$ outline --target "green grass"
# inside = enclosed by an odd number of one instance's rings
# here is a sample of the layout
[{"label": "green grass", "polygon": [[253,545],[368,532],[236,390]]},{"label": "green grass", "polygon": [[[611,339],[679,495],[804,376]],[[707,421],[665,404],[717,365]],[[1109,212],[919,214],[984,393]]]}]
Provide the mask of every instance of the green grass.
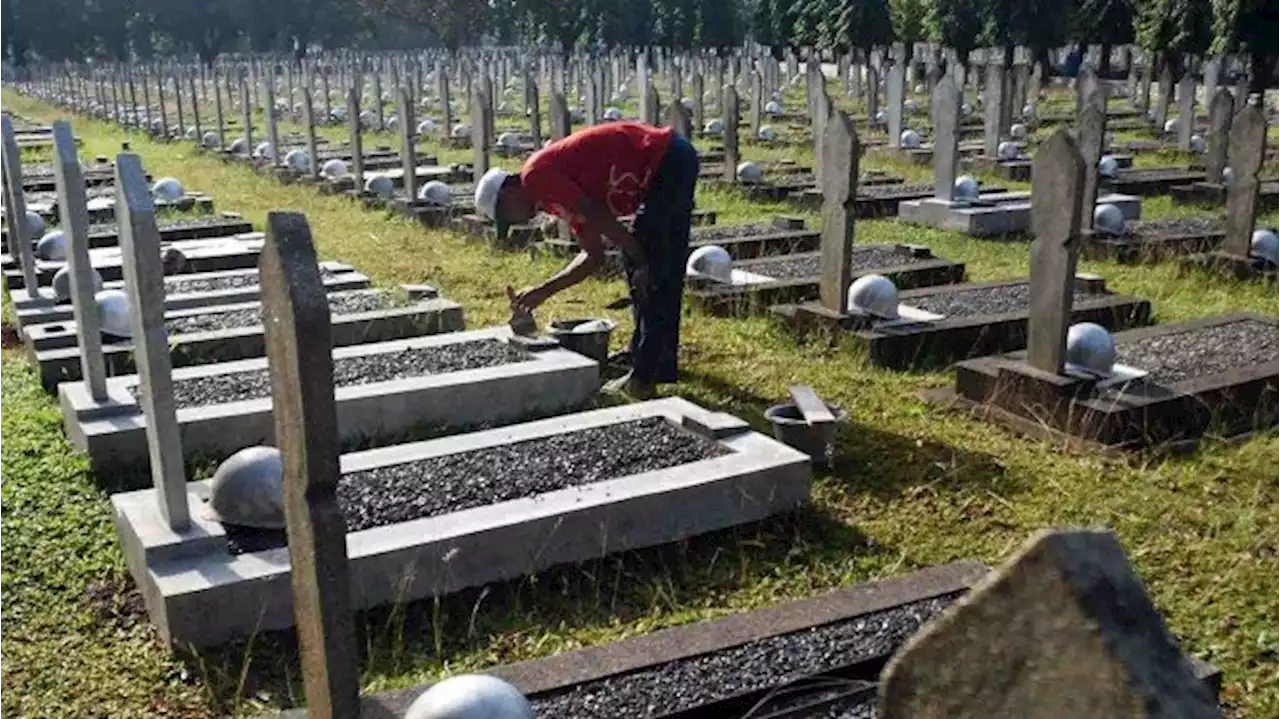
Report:
[{"label": "green grass", "polygon": [[[1236,444],[1211,441],[1192,458],[1137,455],[1122,461],[1068,453],[926,405],[916,397],[920,388],[948,383],[948,373],[900,373],[871,368],[855,349],[796,344],[764,318],[716,319],[693,312],[685,319],[682,358],[685,379],[668,391],[749,419],[762,429],[761,410],[796,382],[806,382],[849,411],[833,471],[817,478],[812,507],[787,517],[655,549],[616,556],[457,596],[368,612],[360,617],[364,691],[401,687],[452,672],[545,655],[822,592],[826,589],[962,558],[997,563],[1038,528],[1054,524],[1108,527],[1118,533],[1162,613],[1189,651],[1224,668],[1224,700],[1231,716],[1269,717],[1277,713],[1277,440],[1273,433]],[[115,540],[105,486],[116,478],[93,477],[62,436],[58,409],[20,356],[3,359],[3,527],[5,536],[3,710],[15,716],[243,715],[299,702],[296,650],[288,636],[273,634],[213,651],[173,653],[157,642],[138,608]],[[218,207],[242,212],[259,227],[269,209],[305,211],[322,256],[350,262],[382,283],[431,282],[464,305],[473,328],[507,320],[503,286],[536,282],[558,267],[555,261],[494,252],[443,231],[431,231],[301,187],[289,187],[197,154],[186,144],[161,145],[133,137],[150,170],[215,194]],[[1104,275],[1113,289],[1151,299],[1160,322],[1244,309],[1276,316],[1276,287],[1178,275],[1172,265],[1134,268],[1088,261],[1081,269]],[[974,280],[1026,276],[1027,243],[978,240],[886,221],[867,221],[857,225],[857,242],[916,242],[967,265]],[[630,324],[625,314],[601,309],[625,290],[619,282],[592,280],[550,302],[542,318],[606,315]],[[722,223],[749,221],[789,208],[749,204],[732,192],[703,192],[698,204],[719,210]],[[127,135],[115,127],[77,119],[83,156],[114,153]],[[5,108],[35,121],[50,121],[60,113],[5,91]],[[1166,200],[1147,200],[1143,217],[1166,217],[1175,211]],[[867,156],[864,167],[908,171]],[[789,150],[796,160],[812,164],[808,150]]]}]

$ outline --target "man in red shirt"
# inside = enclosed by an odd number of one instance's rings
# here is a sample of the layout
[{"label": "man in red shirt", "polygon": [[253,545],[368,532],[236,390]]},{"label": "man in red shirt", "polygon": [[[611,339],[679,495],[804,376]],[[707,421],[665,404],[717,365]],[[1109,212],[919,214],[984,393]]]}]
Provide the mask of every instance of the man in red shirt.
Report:
[{"label": "man in red shirt", "polygon": [[[642,400],[653,396],[656,384],[676,381],[681,303],[699,161],[695,148],[668,128],[657,128],[633,122],[612,122],[591,127],[549,145],[529,158],[519,175],[492,168],[478,182],[474,200],[478,211],[501,224],[528,221],[540,209],[568,221],[582,251],[561,271],[541,284],[517,291],[507,288],[513,310],[531,311],[551,296],[586,279],[603,262],[606,248],[615,247],[621,252],[630,289],[635,327],[630,343],[631,373],[611,386]],[[631,232],[617,218],[635,213]]]}]

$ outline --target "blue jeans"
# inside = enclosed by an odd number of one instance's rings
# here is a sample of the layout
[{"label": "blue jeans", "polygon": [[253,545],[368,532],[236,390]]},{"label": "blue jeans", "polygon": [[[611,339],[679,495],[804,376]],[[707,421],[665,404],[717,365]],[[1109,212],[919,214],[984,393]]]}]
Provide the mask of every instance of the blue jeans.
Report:
[{"label": "blue jeans", "polygon": [[631,291],[633,317],[635,326],[630,343],[633,379],[646,383],[668,383],[678,381],[677,362],[682,297],[689,246],[695,189],[700,167],[697,151],[688,141],[676,135],[672,140],[645,194],[635,217],[633,233],[648,262],[651,286],[646,293],[637,293],[633,279],[634,267],[624,258],[624,266]]}]

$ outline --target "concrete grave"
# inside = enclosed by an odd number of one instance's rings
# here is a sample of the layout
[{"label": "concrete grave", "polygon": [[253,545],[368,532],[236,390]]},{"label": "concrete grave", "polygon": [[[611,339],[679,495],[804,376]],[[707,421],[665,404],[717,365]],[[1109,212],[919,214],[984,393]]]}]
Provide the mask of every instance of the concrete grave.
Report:
[{"label": "concrete grave", "polygon": [[[552,566],[673,541],[794,509],[807,500],[811,478],[807,456],[750,430],[744,421],[702,409],[682,399],[669,398],[439,439],[343,455],[337,493],[343,497],[343,484],[389,473],[413,473],[415,466],[508,451],[530,441],[544,445],[580,432],[606,432],[642,426],[704,448],[715,456],[684,463],[668,456],[664,468],[598,480],[560,477],[561,487],[507,500],[483,500],[441,513],[347,531],[354,608],[360,609],[449,593],[465,588],[513,578]],[[138,583],[161,637],[167,642],[210,645],[293,624],[287,551],[277,544],[253,552],[251,542],[263,539],[203,518],[200,509],[209,490],[208,482],[187,484],[186,502],[193,516],[190,531],[174,531],[158,521],[152,489],[112,496],[118,531],[130,571]],[[500,480],[505,468],[491,457],[483,463]]]},{"label": "concrete grave", "polygon": [[[224,211],[211,215],[201,215],[157,221],[162,243],[169,243],[181,240],[215,238],[253,232],[252,224],[237,213]],[[104,222],[86,227],[88,247],[93,248],[118,246],[118,232],[114,222]],[[6,268],[18,266],[16,258],[8,254],[7,229],[0,236],[0,248],[7,253],[0,256],[0,265]],[[33,247],[39,238],[32,241]]]},{"label": "concrete grave", "polygon": [[[569,410],[586,401],[598,387],[598,369],[595,362],[553,343],[528,349],[511,335],[509,328],[503,327],[341,347],[333,351],[337,381],[335,390],[339,440],[382,440],[420,426],[473,426],[493,422],[500,423]],[[272,403],[266,378],[269,363],[265,357],[176,369],[172,379],[183,450],[187,456],[226,457],[242,447],[272,443]],[[104,472],[146,464],[145,418],[138,404],[138,376],[110,377],[105,398],[95,402],[82,382],[64,383],[57,388],[71,444],[88,456],[95,471]]]}]

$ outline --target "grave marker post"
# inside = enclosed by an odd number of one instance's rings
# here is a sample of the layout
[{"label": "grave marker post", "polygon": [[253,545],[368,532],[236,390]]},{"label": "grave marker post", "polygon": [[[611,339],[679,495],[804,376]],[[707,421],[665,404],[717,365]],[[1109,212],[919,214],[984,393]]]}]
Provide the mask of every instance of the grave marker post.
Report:
[{"label": "grave marker post", "polygon": [[1195,676],[1112,533],[1078,530],[1055,530],[1038,533],[1011,559],[906,642],[881,673],[879,715],[885,719],[1012,716],[1041,719],[1071,716],[1221,718],[1221,713],[1203,683]]},{"label": "grave marker post", "polygon": [[905,84],[906,59],[905,48],[902,43],[893,43],[891,57],[892,64],[888,72],[886,92],[889,142],[890,146],[895,148],[900,146],[900,140],[903,129],[903,108]]},{"label": "grave marker post", "polygon": [[444,138],[450,138],[453,124],[452,110],[450,103],[450,98],[448,72],[442,63],[439,67],[437,75],[438,91],[440,101],[442,117],[442,124],[441,133]]},{"label": "grave marker post", "polygon": [[694,132],[700,132],[705,125],[704,83],[702,74],[696,71],[691,78],[691,90],[693,103],[692,122]]},{"label": "grave marker post", "polygon": [[1184,63],[1183,73],[1177,84],[1177,98],[1179,115],[1177,137],[1177,143],[1178,149],[1186,152],[1190,151],[1190,142],[1195,123],[1195,109],[1196,103],[1195,92],[1194,59],[1188,55]]},{"label": "grave marker post", "polygon": [[723,127],[724,153],[723,176],[724,180],[731,183],[736,182],[737,178],[736,171],[739,157],[738,136],[739,109],[738,94],[736,88],[727,84],[722,88],[721,95],[723,99]]},{"label": "grave marker post", "polygon": [[1095,89],[1093,94],[1086,100],[1084,108],[1077,116],[1076,140],[1085,167],[1080,206],[1080,224],[1082,230],[1091,230],[1097,197],[1099,175],[1098,165],[1102,156],[1106,130],[1105,100],[1100,89]]},{"label": "grave marker post", "polygon": [[144,66],[141,72],[141,79],[140,83],[142,87],[144,110],[146,116],[145,121],[135,113],[135,124],[141,123],[141,129],[146,134],[152,134],[151,130],[153,117],[151,108],[149,76],[150,72],[149,68]]},{"label": "grave marker post", "polygon": [[529,77],[527,87],[528,99],[530,115],[531,133],[535,151],[542,146],[543,139],[541,125],[539,88],[536,81]]},{"label": "grave marker post", "polygon": [[189,527],[190,519],[186,493],[186,476],[173,388],[172,367],[165,321],[165,289],[160,236],[156,225],[155,210],[140,157],[132,153],[121,153],[116,157],[115,178],[115,207],[125,287],[129,297],[130,323],[141,392],[138,400],[145,412],[151,474],[159,503],[159,511],[173,531],[180,532]]},{"label": "grave marker post", "polygon": [[825,159],[822,149],[822,144],[826,126],[829,120],[834,106],[824,87],[820,85],[815,92],[812,122],[814,129],[815,157],[815,179],[821,187],[825,164]]},{"label": "grave marker post", "polygon": [[[84,180],[71,127],[66,121],[55,121],[52,128],[55,157],[54,168],[61,227],[67,239],[67,261],[71,276],[71,295],[82,374],[88,390],[95,403],[107,400],[106,371],[98,312],[95,297],[94,271],[90,262],[88,233],[89,219]],[[24,236],[18,240],[29,242]],[[15,238],[11,231],[11,242]]]},{"label": "grave marker post", "polygon": [[879,109],[880,61],[883,53],[878,49],[872,49],[867,65],[866,109],[869,123],[875,124]]},{"label": "grave marker post", "polygon": [[203,147],[203,130],[201,124],[199,109],[199,101],[196,91],[196,86],[195,73],[193,72],[187,75],[189,90],[188,94],[191,100],[191,108],[192,120],[195,133],[196,142]]},{"label": "grave marker post", "polygon": [[218,137],[218,148],[220,152],[224,151],[227,147],[226,140],[226,126],[224,116],[222,100],[222,94],[215,74],[213,82],[213,92],[215,108],[215,115],[216,129]]},{"label": "grave marker post", "polygon": [[483,95],[483,91],[478,88],[473,88],[472,95],[471,110],[472,128],[471,137],[473,149],[473,177],[475,182],[479,182],[480,178],[490,169],[488,137],[487,129],[489,108],[486,100]]},{"label": "grave marker post", "polygon": [[156,84],[160,126],[160,137],[167,142],[170,137],[169,131],[165,95],[165,69],[161,66],[156,67]]},{"label": "grave marker post", "polygon": [[563,92],[554,89],[551,95],[549,108],[551,137],[552,141],[568,137],[571,132],[571,118],[567,103]]},{"label": "grave marker post", "polygon": [[986,66],[986,83],[984,91],[983,116],[984,124],[984,143],[983,152],[987,158],[996,158],[1002,130],[1000,123],[1002,111],[1004,80],[1003,55],[997,52],[994,57],[989,57]]},{"label": "grave marker post", "polygon": [[372,76],[372,88],[376,127],[375,132],[382,132],[385,128],[385,113],[382,95],[382,86],[381,77],[382,73],[381,63],[379,62],[374,65]]},{"label": "grave marker post", "polygon": [[1027,361],[1033,368],[1054,375],[1061,374],[1065,362],[1067,329],[1070,322],[1081,222],[1081,196],[1084,187],[1085,164],[1077,145],[1066,130],[1060,128],[1039,149],[1035,156],[1032,177],[1032,228],[1035,238],[1032,243],[1031,258]]},{"label": "grave marker post", "polygon": [[254,148],[252,134],[252,105],[250,97],[251,95],[245,76],[241,75],[239,81],[240,98],[243,128],[246,145],[246,152],[251,158]]},{"label": "grave marker post", "polygon": [[1209,134],[1207,140],[1207,152],[1205,162],[1207,183],[1222,183],[1223,169],[1226,165],[1228,141],[1234,110],[1234,97],[1226,87],[1219,87],[1211,99],[1209,110]]},{"label": "grave marker post", "polygon": [[1251,103],[1245,103],[1231,123],[1228,147],[1229,165],[1234,173],[1231,181],[1227,186],[1226,209],[1226,234],[1221,247],[1225,253],[1238,257],[1248,257],[1251,249],[1251,239],[1254,228],[1260,182],[1257,176],[1262,166],[1267,134],[1266,118],[1259,106]]},{"label": "grave marker post", "polygon": [[647,114],[641,119],[645,123],[657,127],[660,123],[659,115],[661,106],[661,100],[656,86],[651,82],[647,89],[646,102],[644,103]]},{"label": "grave marker post", "polygon": [[1095,70],[1093,66],[1085,64],[1080,69],[1075,82],[1075,112],[1078,113],[1082,111],[1087,100],[1099,90],[1099,81]]},{"label": "grave marker post", "polygon": [[751,105],[750,128],[752,137],[758,139],[760,130],[764,99],[763,85],[763,81],[759,72],[751,71]]},{"label": "grave marker post", "polygon": [[961,101],[961,94],[953,75],[947,72],[938,82],[931,98],[931,119],[934,130],[933,156],[935,185],[934,190],[935,198],[948,202],[955,202],[954,187],[958,163],[959,134],[959,120]]},{"label": "grave marker post", "polygon": [[175,72],[173,79],[173,89],[178,136],[181,139],[186,131],[186,126],[182,106],[182,96],[181,87],[182,73],[179,67]]},{"label": "grave marker post", "polygon": [[320,64],[321,84],[321,89],[323,94],[324,104],[324,116],[326,124],[330,122],[332,118],[332,102],[331,89],[329,79],[329,69],[327,64]]},{"label": "grave marker post", "polygon": [[21,155],[16,139],[12,116],[5,112],[2,117],[3,155],[4,205],[10,253],[15,253],[23,275],[24,286],[33,298],[39,296],[39,285],[36,272],[36,261],[32,245],[38,238],[28,236],[29,231],[26,216],[26,206],[22,180]]},{"label": "grave marker post", "polygon": [[1204,101],[1207,105],[1214,99],[1220,86],[1220,81],[1224,58],[1222,55],[1214,55],[1204,61],[1202,66],[1202,70],[1204,89]]},{"label": "grave marker post", "polygon": [[849,286],[852,280],[852,255],[855,231],[855,215],[860,149],[852,120],[842,111],[836,110],[826,123],[822,143],[824,171],[820,180],[822,189],[821,272],[819,290],[820,303],[827,311],[839,314],[846,314]]},{"label": "grave marker post", "polygon": [[347,89],[347,106],[350,152],[351,150],[351,167],[354,180],[354,190],[358,197],[363,193],[364,183],[364,162],[362,146],[362,130],[359,117],[360,109],[360,91],[353,86]]},{"label": "grave marker post", "polygon": [[401,161],[403,176],[403,185],[407,201],[411,206],[417,197],[418,188],[416,170],[416,144],[414,116],[414,109],[411,94],[405,87],[399,87],[398,92],[398,100],[399,130],[401,145]]},{"label": "grave marker post", "polygon": [[692,134],[688,112],[679,99],[673,99],[667,106],[665,113],[664,124],[673,129],[676,135],[686,139],[692,139]]},{"label": "grave marker post", "polygon": [[1163,133],[1168,116],[1168,110],[1171,103],[1174,90],[1174,81],[1171,63],[1165,61],[1161,70],[1157,90],[1158,94],[1154,120],[1156,124],[1158,132]]},{"label": "grave marker post", "polygon": [[293,599],[308,715],[321,719],[359,716],[359,653],[356,639],[346,543],[348,535],[336,492],[340,476],[338,427],[334,395],[333,348],[328,302],[307,222],[301,214],[272,212],[267,217],[268,230],[260,261],[263,323],[271,386],[275,435],[283,466],[283,494]]},{"label": "grave marker post", "polygon": [[270,155],[267,159],[270,167],[278,166],[283,154],[279,142],[278,119],[275,98],[274,73],[274,65],[264,68],[263,78],[266,101],[263,105],[268,135],[268,140],[270,147]]},{"label": "grave marker post", "polygon": [[319,180],[321,163],[320,161],[314,117],[314,109],[309,81],[301,89],[301,100],[309,160],[308,167],[308,175],[314,181]]}]

